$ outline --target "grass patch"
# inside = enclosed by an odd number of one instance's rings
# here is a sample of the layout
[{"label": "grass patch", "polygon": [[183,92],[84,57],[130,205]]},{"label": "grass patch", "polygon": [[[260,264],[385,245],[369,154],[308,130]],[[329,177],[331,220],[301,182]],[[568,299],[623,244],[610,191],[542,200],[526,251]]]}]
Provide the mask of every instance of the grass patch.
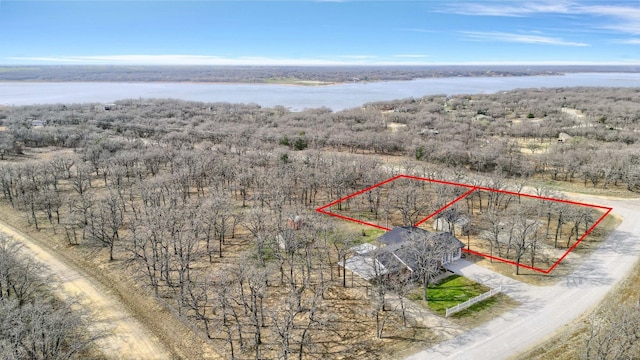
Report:
[{"label": "grass patch", "polygon": [[[440,315],[444,316],[447,308],[450,308],[490,290],[489,288],[459,275],[452,275],[436,285],[430,286],[427,291],[427,305],[431,310]],[[458,317],[462,317],[485,309],[494,305],[497,300],[491,298],[476,304],[466,310],[459,313]],[[413,292],[408,296],[413,300],[418,301],[422,301],[422,287]]]},{"label": "grass patch", "polygon": [[346,222],[341,224],[345,230],[355,232],[360,235],[354,239],[356,244],[368,243],[372,243],[385,233],[386,231],[369,227],[354,223]]},{"label": "grass patch", "polygon": [[385,231],[380,229],[371,229],[367,228],[369,229],[362,229],[361,233],[362,235],[360,239],[362,244],[363,243],[370,243],[376,240],[385,233]]}]

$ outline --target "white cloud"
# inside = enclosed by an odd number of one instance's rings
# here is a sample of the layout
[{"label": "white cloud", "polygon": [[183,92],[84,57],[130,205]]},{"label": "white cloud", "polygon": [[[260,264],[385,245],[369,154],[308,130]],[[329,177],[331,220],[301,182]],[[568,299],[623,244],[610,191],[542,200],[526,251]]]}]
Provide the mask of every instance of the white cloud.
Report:
[{"label": "white cloud", "polygon": [[526,34],[519,34],[499,32],[460,32],[472,40],[493,41],[519,43],[547,45],[572,46],[582,47],[591,45],[584,43],[567,41],[557,38],[538,35]]},{"label": "white cloud", "polygon": [[640,3],[628,2],[624,5],[615,4],[611,5],[598,5],[585,1],[581,2],[575,1],[547,0],[545,1],[499,1],[475,3],[467,2],[454,2],[442,8],[441,12],[463,15],[478,16],[525,17],[532,17],[538,15],[550,15],[550,14],[571,16],[575,18],[584,17],[584,26],[599,29],[606,29],[625,33],[640,34]]},{"label": "white cloud", "polygon": [[596,25],[595,27],[617,31],[625,33],[640,34],[640,3],[635,7],[627,6],[603,5],[590,5],[578,7],[577,11],[583,14],[588,14],[593,16],[608,17],[615,21],[613,21],[603,25]]},{"label": "white cloud", "polygon": [[198,55],[97,55],[95,56],[54,56],[32,57],[7,57],[5,62],[17,64],[31,64],[36,65],[41,64],[98,65],[206,65],[269,66],[328,66],[351,65],[425,65],[426,63],[418,58],[405,57],[406,59],[392,57],[387,59],[369,55],[347,55],[328,58],[281,58],[259,57],[229,57]]},{"label": "white cloud", "polygon": [[634,38],[630,39],[626,39],[618,40],[617,43],[623,44],[636,45],[640,45],[640,38]]},{"label": "white cloud", "polygon": [[393,58],[426,58],[431,57],[430,55],[418,54],[395,54],[397,55],[392,55]]},{"label": "white cloud", "polygon": [[523,17],[543,13],[571,14],[573,10],[570,2],[556,0],[554,1],[540,1],[534,2],[528,1],[490,2],[473,3],[463,2],[454,2],[445,6],[442,12],[464,15],[491,16],[516,17]]}]

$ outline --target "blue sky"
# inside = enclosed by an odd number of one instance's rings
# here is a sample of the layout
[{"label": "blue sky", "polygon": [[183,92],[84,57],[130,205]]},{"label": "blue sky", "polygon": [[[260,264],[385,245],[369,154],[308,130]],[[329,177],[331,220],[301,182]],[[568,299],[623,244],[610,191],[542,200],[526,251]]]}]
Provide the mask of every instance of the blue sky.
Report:
[{"label": "blue sky", "polygon": [[217,1],[56,1],[0,0],[0,65],[83,64],[153,65],[162,64],[193,65],[326,65],[503,64],[640,64],[640,0],[607,1],[587,0],[566,1],[560,0],[465,1],[461,0],[399,1]]}]

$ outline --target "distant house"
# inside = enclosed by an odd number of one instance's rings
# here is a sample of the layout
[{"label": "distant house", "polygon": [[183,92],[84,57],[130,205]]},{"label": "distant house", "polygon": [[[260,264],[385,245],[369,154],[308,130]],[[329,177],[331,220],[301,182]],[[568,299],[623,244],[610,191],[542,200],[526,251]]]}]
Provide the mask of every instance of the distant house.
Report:
[{"label": "distant house", "polygon": [[573,137],[568,134],[563,132],[561,132],[558,136],[558,142],[567,142]]},{"label": "distant house", "polygon": [[47,125],[48,123],[48,121],[46,120],[32,120],[31,122],[31,126],[34,127],[43,127]]},{"label": "distant house", "polygon": [[427,135],[431,136],[438,135],[439,133],[439,131],[435,129],[423,128],[425,129],[420,130],[419,134],[422,135]]},{"label": "distant house", "polygon": [[478,115],[474,116],[473,120],[478,122],[488,124],[496,120],[493,117],[482,114],[476,114]]},{"label": "distant house", "polygon": [[429,238],[428,244],[439,244],[438,249],[433,251],[441,251],[440,266],[445,265],[461,258],[462,249],[465,245],[451,233],[447,232],[434,233],[418,227],[396,227],[379,237],[377,241],[380,246],[369,244],[362,244],[350,249],[353,256],[338,264],[367,280],[371,280],[382,276],[411,277],[419,265],[412,244],[421,237]]}]

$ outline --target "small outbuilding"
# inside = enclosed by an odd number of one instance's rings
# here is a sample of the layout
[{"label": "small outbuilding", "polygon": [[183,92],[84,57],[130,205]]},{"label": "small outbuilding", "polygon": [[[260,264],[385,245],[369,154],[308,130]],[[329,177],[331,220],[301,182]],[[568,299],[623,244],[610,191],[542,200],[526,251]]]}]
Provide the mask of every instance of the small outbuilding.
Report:
[{"label": "small outbuilding", "polygon": [[573,137],[568,134],[563,132],[561,132],[558,136],[558,142],[568,142]]},{"label": "small outbuilding", "polygon": [[287,222],[287,226],[291,229],[296,230],[300,230],[300,228],[304,225],[303,218],[300,216],[291,216],[293,217],[288,217]]},{"label": "small outbuilding", "polygon": [[449,232],[457,236],[462,236],[467,234],[470,229],[470,222],[468,218],[464,217],[457,217],[455,220],[449,219],[445,216],[439,216],[434,220],[433,227],[434,230],[439,231]]}]

